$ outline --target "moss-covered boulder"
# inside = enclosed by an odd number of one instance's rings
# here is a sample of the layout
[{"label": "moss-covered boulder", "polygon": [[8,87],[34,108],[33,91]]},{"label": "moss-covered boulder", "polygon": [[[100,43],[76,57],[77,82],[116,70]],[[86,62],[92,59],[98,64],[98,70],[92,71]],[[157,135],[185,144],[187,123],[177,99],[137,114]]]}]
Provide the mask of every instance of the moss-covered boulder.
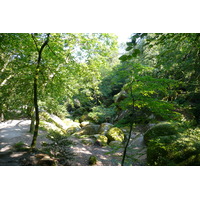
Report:
[{"label": "moss-covered boulder", "polygon": [[100,126],[99,130],[98,131],[99,134],[106,135],[108,132],[114,125],[110,123],[102,123]]},{"label": "moss-covered boulder", "polygon": [[81,142],[84,144],[90,146],[88,145],[93,145],[95,142],[96,141],[92,138],[85,138],[81,139]]},{"label": "moss-covered boulder", "polygon": [[118,141],[123,142],[124,140],[124,134],[122,130],[116,127],[111,128],[108,132],[107,134],[106,132],[106,136],[108,139],[108,143],[110,143],[112,141]]},{"label": "moss-covered boulder", "polygon": [[66,131],[66,133],[70,135],[80,130],[81,130],[81,128],[77,126],[73,126],[69,127]]},{"label": "moss-covered boulder", "polygon": [[89,124],[87,125],[80,130],[75,133],[77,135],[93,135],[97,134],[99,129],[100,125]]},{"label": "moss-covered boulder", "polygon": [[149,141],[154,138],[160,136],[167,136],[174,135],[178,134],[179,128],[179,127],[178,123],[165,122],[161,122],[163,123],[160,123],[152,127],[148,130],[146,132],[144,135],[144,141],[147,146],[149,142]]},{"label": "moss-covered boulder", "polygon": [[104,135],[98,135],[96,141],[102,146],[106,146],[108,142],[108,138]]},{"label": "moss-covered boulder", "polygon": [[90,156],[88,163],[90,165],[95,165],[97,162],[97,158],[94,156]]}]

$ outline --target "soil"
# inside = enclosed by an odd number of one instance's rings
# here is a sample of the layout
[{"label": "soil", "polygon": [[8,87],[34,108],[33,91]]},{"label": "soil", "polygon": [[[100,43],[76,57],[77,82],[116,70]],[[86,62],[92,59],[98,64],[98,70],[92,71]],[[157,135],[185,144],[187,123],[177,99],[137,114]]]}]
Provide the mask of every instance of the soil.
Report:
[{"label": "soil", "polygon": [[[23,159],[35,154],[27,151],[16,151],[13,147],[13,145],[22,141],[27,147],[31,145],[33,135],[29,131],[30,124],[30,120],[23,119],[21,120],[11,120],[0,123],[0,166],[18,166],[23,165]],[[77,137],[71,136],[69,140],[72,140],[74,144],[71,149],[75,155],[74,160],[69,164],[72,166],[88,166],[88,160],[91,155],[96,156],[97,160],[96,166],[121,166],[121,159],[123,151],[122,148],[115,152],[111,154],[112,148],[109,146],[103,147],[97,144],[83,144]],[[132,165],[145,165],[146,155],[146,149],[142,147],[132,147],[137,151],[142,152],[145,154],[136,161],[130,164]],[[37,139],[36,148],[40,149],[42,146],[42,142],[51,142],[46,138],[47,132],[40,130],[39,134]],[[132,139],[135,137],[134,135]],[[127,153],[130,154],[130,152]],[[130,144],[131,146],[131,141]]]}]

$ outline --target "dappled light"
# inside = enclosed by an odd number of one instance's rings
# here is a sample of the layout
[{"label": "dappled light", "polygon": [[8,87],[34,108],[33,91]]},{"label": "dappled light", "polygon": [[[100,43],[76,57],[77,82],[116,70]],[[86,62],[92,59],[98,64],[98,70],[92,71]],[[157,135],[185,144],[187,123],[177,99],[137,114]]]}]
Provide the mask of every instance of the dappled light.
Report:
[{"label": "dappled light", "polygon": [[117,34],[109,33],[0,33],[0,161],[0,165],[11,166],[170,166],[200,166],[200,87],[200,52],[200,33],[134,33],[123,43],[118,43]]}]

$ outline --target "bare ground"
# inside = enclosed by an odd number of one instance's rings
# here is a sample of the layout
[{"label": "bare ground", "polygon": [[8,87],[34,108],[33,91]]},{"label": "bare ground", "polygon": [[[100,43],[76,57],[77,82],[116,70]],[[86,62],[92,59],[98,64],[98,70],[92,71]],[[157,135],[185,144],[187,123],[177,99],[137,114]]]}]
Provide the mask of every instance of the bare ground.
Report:
[{"label": "bare ground", "polygon": [[[28,146],[30,146],[32,139],[33,135],[29,132],[30,120],[8,120],[10,121],[1,122],[0,125],[0,166],[17,166],[21,165],[20,162],[23,158],[27,156],[27,151],[21,152],[17,152],[13,151],[12,145],[21,141]],[[81,143],[81,140],[73,136],[69,138],[75,143],[71,148],[75,155],[75,159],[70,163],[73,166],[88,166],[88,161],[90,156],[93,155],[97,157],[97,162],[96,166],[119,166],[121,162],[121,158],[123,149],[119,149],[116,153],[109,154],[112,150],[110,146],[103,147],[96,145],[88,145]],[[40,130],[37,140],[36,148],[41,148],[42,142],[50,142],[46,137],[46,132]],[[142,148],[141,147],[140,152],[144,152],[144,155],[139,158],[141,163],[136,162],[131,165],[144,165],[146,157],[145,153],[146,149]],[[138,147],[132,147],[138,150]]]}]

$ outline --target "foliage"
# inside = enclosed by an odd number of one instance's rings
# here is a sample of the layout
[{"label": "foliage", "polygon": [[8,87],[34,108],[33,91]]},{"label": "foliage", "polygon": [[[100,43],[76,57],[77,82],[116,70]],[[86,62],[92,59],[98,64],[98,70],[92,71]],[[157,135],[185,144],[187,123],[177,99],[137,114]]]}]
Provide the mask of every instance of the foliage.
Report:
[{"label": "foliage", "polygon": [[96,106],[92,108],[92,112],[89,112],[88,115],[95,123],[112,122],[111,121],[115,114],[115,110],[114,107],[107,108],[103,106]]},{"label": "foliage", "polygon": [[163,123],[159,123],[148,130],[146,132],[144,135],[144,140],[147,145],[148,145],[149,141],[160,136],[167,136],[176,135],[180,132],[180,128],[178,123],[172,122],[161,122]]},{"label": "foliage", "polygon": [[[196,123],[199,123],[199,115],[197,114],[199,110],[199,104],[198,97],[200,93],[199,86],[199,77],[200,51],[199,52],[200,44],[200,33],[157,33],[145,34],[139,33],[132,36],[131,48],[127,48],[127,55],[122,59],[124,63],[132,61],[138,62],[144,65],[153,67],[152,75],[157,78],[163,78],[178,81],[179,84],[175,86],[173,91],[171,91],[169,95],[167,95],[165,99],[172,101],[179,104],[179,111],[185,114],[189,109],[192,113]],[[140,52],[136,58],[131,54],[135,48],[140,50]],[[130,59],[126,59],[127,56]]]},{"label": "foliage", "polygon": [[97,162],[97,158],[94,156],[90,156],[89,159],[88,163],[90,164],[88,165],[95,165]]},{"label": "foliage", "polygon": [[47,154],[51,157],[57,159],[60,164],[63,165],[69,165],[70,161],[73,160],[74,155],[72,152],[71,147],[73,144],[74,143],[70,141],[67,136],[63,135],[60,134],[60,132],[54,131],[50,131],[50,132],[47,136],[47,138],[51,140],[51,143],[45,143],[44,142],[42,151]]},{"label": "foliage", "polygon": [[147,160],[149,165],[190,165],[194,166],[195,165],[199,166],[200,164],[199,156],[200,148],[200,132],[199,128],[189,128],[191,129],[187,129],[178,136],[173,135],[169,136],[162,136],[156,137],[151,140],[150,141],[148,145],[147,152]]},{"label": "foliage", "polygon": [[18,142],[14,144],[13,143],[13,148],[17,151],[25,151],[29,149],[24,143],[25,142],[20,141]]}]

